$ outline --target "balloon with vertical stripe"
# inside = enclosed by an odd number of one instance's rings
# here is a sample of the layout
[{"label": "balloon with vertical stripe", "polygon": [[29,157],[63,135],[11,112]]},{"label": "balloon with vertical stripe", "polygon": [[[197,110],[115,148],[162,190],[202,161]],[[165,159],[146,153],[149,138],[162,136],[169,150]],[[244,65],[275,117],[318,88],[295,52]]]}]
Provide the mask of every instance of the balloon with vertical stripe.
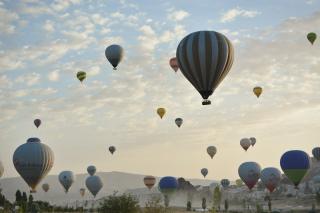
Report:
[{"label": "balloon with vertical stripe", "polygon": [[180,70],[187,79],[198,91],[204,100],[201,104],[206,105],[211,104],[211,103],[208,99],[226,76],[230,70],[232,66],[234,58],[234,52],[232,44],[223,34],[213,31],[199,31],[190,34],[183,38],[177,47],[176,56]]}]

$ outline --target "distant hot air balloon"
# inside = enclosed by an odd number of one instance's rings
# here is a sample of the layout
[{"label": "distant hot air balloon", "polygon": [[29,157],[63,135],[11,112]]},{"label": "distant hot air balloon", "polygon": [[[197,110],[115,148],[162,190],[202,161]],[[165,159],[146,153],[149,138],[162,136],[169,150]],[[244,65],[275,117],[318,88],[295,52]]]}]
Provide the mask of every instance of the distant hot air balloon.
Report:
[{"label": "distant hot air balloon", "polygon": [[208,173],[208,169],[206,168],[202,168],[201,170],[201,174],[205,177],[204,178],[206,177]]},{"label": "distant hot air balloon", "polygon": [[59,174],[59,181],[65,190],[65,191],[67,194],[70,187],[71,187],[75,180],[75,177],[72,171],[64,171]]},{"label": "distant hot air balloon", "polygon": [[39,119],[35,119],[34,121],[34,125],[38,128],[41,124],[41,120]]},{"label": "distant hot air balloon", "polygon": [[87,167],[87,171],[90,176],[94,175],[96,172],[96,167],[92,165]]},{"label": "distant hot air balloon", "polygon": [[235,182],[236,186],[240,187],[243,186],[244,182],[240,179],[237,179]]},{"label": "distant hot air balloon", "polygon": [[170,59],[169,64],[174,71],[177,72],[179,68],[178,62],[176,57]]},{"label": "distant hot air balloon", "polygon": [[103,186],[103,184],[99,176],[93,175],[94,176],[89,176],[86,180],[86,186],[93,196],[96,197],[96,196]]},{"label": "distant hot air balloon", "polygon": [[182,39],[177,48],[176,55],[181,72],[200,94],[204,100],[203,99],[202,105],[207,105],[212,103],[208,99],[223,80],[231,68],[234,57],[233,47],[230,41],[223,34],[213,31],[198,31],[188,35]]},{"label": "distant hot air balloon", "polygon": [[252,137],[250,138],[251,146],[254,146],[256,143],[256,138],[254,137]]},{"label": "distant hot air balloon", "polygon": [[0,160],[0,179],[2,177],[4,172],[4,168],[2,163]]},{"label": "distant hot air balloon", "polygon": [[242,180],[247,186],[250,190],[255,186],[258,181],[260,177],[260,173],[261,169],[260,165],[255,162],[245,162],[240,165],[238,171],[239,176]]},{"label": "distant hot air balloon", "polygon": [[162,119],[166,112],[165,108],[158,108],[157,111],[157,113],[160,117]]},{"label": "distant hot air balloon", "polygon": [[149,190],[154,186],[156,182],[156,178],[153,176],[145,176],[143,180],[145,185]]},{"label": "distant hot air balloon", "polygon": [[85,193],[85,188],[80,188],[80,193],[81,197],[84,197]]},{"label": "distant hot air balloon", "polygon": [[312,153],[314,158],[319,161],[320,159],[320,147],[316,147],[312,149]]},{"label": "distant hot air balloon", "polygon": [[313,45],[313,44],[317,38],[317,34],[313,32],[311,32],[307,34],[307,38],[312,45]]},{"label": "distant hot air balloon", "polygon": [[26,143],[19,146],[15,151],[13,157],[13,162],[15,167],[17,171],[29,186],[31,188],[31,192],[36,192],[36,187],[43,178],[48,174],[52,167],[54,162],[54,155],[50,147],[42,143],[39,138],[29,138]]},{"label": "distant hot air balloon", "polygon": [[183,123],[183,119],[181,118],[176,118],[175,121],[176,125],[180,128]]},{"label": "distant hot air balloon", "polygon": [[107,59],[113,67],[114,70],[117,70],[117,67],[121,60],[122,60],[123,56],[123,48],[119,45],[114,44],[109,46],[108,46],[105,51],[105,55]]},{"label": "distant hot air balloon", "polygon": [[245,151],[247,151],[247,150],[251,145],[251,140],[247,138],[244,138],[240,140],[240,144]]},{"label": "distant hot air balloon", "polygon": [[113,154],[116,150],[117,149],[113,146],[111,146],[108,148],[110,153]]},{"label": "distant hot air balloon", "polygon": [[222,179],[221,182],[220,182],[223,188],[227,188],[230,184],[230,181],[227,179]]},{"label": "distant hot air balloon", "polygon": [[257,97],[258,98],[259,98],[263,91],[264,90],[260,87],[254,87],[253,91],[254,93]]},{"label": "distant hot air balloon", "polygon": [[86,76],[86,72],[82,71],[78,71],[80,72],[77,72],[77,77],[78,79],[82,84],[83,80],[85,80]]},{"label": "distant hot air balloon", "polygon": [[50,187],[48,183],[44,183],[42,186],[42,188],[45,192],[49,192],[48,191]]},{"label": "distant hot air balloon", "polygon": [[281,173],[277,168],[271,167],[270,167],[263,169],[261,172],[261,180],[262,182],[268,190],[272,193],[276,187],[280,184],[281,178]]},{"label": "distant hot air balloon", "polygon": [[296,188],[297,188],[299,184],[303,178],[306,174],[310,167],[310,160],[308,155],[306,152],[298,150],[290,150],[292,151],[288,151],[283,154],[280,160],[280,164],[283,171],[288,178],[292,181]]},{"label": "distant hot air balloon", "polygon": [[175,192],[178,187],[178,182],[176,178],[175,177],[167,176],[162,178],[161,178],[159,182],[159,190],[164,194],[169,195]]},{"label": "distant hot air balloon", "polygon": [[207,148],[207,152],[211,158],[212,159],[215,155],[217,152],[217,150],[215,146],[210,146],[208,147]]}]

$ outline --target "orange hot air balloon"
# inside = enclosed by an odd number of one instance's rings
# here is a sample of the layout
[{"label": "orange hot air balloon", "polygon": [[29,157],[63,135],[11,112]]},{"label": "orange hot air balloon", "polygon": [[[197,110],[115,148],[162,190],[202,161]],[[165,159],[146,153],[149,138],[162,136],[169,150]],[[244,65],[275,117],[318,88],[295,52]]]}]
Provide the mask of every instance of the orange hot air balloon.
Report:
[{"label": "orange hot air balloon", "polygon": [[162,119],[166,112],[165,108],[158,108],[157,111],[157,113],[160,117]]},{"label": "orange hot air balloon", "polygon": [[178,62],[176,57],[174,57],[169,60],[169,64],[174,71],[177,72],[179,68]]}]

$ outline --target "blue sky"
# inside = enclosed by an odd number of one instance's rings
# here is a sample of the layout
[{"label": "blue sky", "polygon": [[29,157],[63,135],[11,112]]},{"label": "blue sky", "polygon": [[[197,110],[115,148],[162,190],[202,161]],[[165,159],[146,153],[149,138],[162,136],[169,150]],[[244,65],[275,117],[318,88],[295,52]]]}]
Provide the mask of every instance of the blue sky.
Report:
[{"label": "blue sky", "polygon": [[[318,32],[320,21],[320,1],[246,1],[181,0],[177,1],[87,1],[79,0],[45,1],[29,0],[25,1],[1,1],[0,8],[0,48],[0,106],[0,158],[6,168],[5,177],[17,176],[11,160],[15,148],[26,141],[28,137],[38,136],[55,151],[55,163],[51,173],[56,174],[63,170],[71,170],[77,173],[84,173],[88,165],[93,164],[101,171],[124,171],[145,174],[201,177],[200,169],[206,166],[209,170],[208,177],[212,179],[228,178],[237,179],[237,168],[244,160],[258,161],[263,166],[279,166],[280,155],[286,150],[294,148],[311,152],[312,147],[318,144],[319,115],[320,103],[319,44],[310,45],[306,39],[306,34],[311,31]],[[168,60],[175,55],[175,50],[182,37],[196,30],[214,30],[224,33],[235,45],[235,62],[229,75],[219,87],[212,98],[213,105],[202,107],[200,96],[180,73],[174,74],[168,64]],[[104,54],[105,47],[114,43],[120,44],[125,49],[125,56],[117,71],[113,71]],[[241,150],[239,142],[242,137],[257,137],[257,145],[246,153]],[[207,145],[217,145],[218,153],[212,161],[205,153]],[[261,85],[265,91],[259,100],[252,95],[252,87]],[[169,110],[163,121],[158,118],[155,112],[161,105]],[[86,71],[88,75],[82,86],[75,76],[80,69]],[[173,121],[177,117],[185,118],[182,129],[176,128]],[[107,151],[108,145],[115,145],[118,151],[112,158]],[[40,117],[44,124],[37,130],[33,125],[33,119]],[[274,150],[272,156],[265,150]]]}]

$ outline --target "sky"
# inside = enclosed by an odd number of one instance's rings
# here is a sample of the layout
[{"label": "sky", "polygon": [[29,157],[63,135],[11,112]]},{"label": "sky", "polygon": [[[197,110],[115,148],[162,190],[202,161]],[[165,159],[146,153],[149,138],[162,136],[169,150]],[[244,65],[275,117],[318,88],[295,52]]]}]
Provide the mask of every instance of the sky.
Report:
[{"label": "sky", "polygon": [[[85,173],[88,165],[95,165],[99,171],[116,171],[163,176],[169,175],[178,177],[201,178],[200,169],[206,167],[209,171],[207,178],[218,180],[222,178],[237,179],[239,165],[246,161],[257,161],[262,168],[272,166],[280,168],[279,159],[286,150],[297,149],[303,150],[311,155],[312,147],[319,146],[320,112],[320,46],[317,40],[313,46],[307,41],[306,34],[312,31],[320,34],[320,1],[314,0],[232,0],[228,1],[208,0],[177,0],[173,1],[157,0],[150,1],[108,0],[87,1],[83,0],[57,0],[51,1],[29,0],[20,1],[2,0],[0,6],[0,158],[5,168],[4,178],[18,176],[11,159],[15,149],[30,137],[38,137],[54,151],[55,161],[50,174],[57,174],[63,170],[70,170],[76,173]],[[199,30],[214,30],[222,33],[230,39],[235,49],[235,60],[230,72],[212,96],[210,106],[201,106],[202,98],[180,72],[174,73],[167,62],[175,55],[176,47],[184,36]],[[124,58],[115,72],[104,56],[105,48],[112,44],[120,44],[124,49]],[[239,146],[240,138],[256,137],[258,143],[246,152]],[[216,145],[218,152],[212,160],[205,152],[208,145]],[[87,79],[81,84],[76,78],[76,73],[81,70],[87,71]],[[252,89],[259,84],[265,90],[259,99],[254,96]],[[157,107],[164,107],[168,110],[162,121],[156,113]],[[184,118],[182,128],[177,128],[173,120],[178,117]],[[43,121],[38,129],[32,124],[37,117]],[[107,150],[110,145],[116,146],[117,150],[113,156]]]}]

